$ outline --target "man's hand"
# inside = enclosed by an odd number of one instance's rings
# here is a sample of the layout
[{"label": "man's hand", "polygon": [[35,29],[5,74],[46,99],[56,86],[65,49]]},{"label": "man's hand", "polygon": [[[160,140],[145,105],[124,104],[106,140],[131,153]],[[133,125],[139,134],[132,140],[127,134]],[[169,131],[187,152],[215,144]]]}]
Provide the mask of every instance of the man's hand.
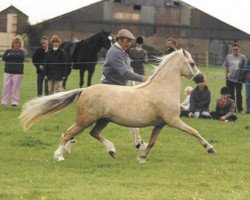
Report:
[{"label": "man's hand", "polygon": [[189,118],[192,118],[193,117],[193,113],[191,112],[189,112],[188,115]]},{"label": "man's hand", "polygon": [[39,69],[42,71],[44,71],[44,66],[43,65],[39,65]]},{"label": "man's hand", "polygon": [[221,118],[220,116],[220,121],[225,121],[226,119],[225,115],[224,117],[223,115]]}]

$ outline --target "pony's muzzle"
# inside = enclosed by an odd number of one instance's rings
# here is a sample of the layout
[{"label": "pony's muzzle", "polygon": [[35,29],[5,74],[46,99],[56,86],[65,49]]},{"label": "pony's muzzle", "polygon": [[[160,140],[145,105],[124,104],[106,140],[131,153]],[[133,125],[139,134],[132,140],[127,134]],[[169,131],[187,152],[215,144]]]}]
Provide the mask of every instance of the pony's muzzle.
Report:
[{"label": "pony's muzzle", "polygon": [[203,74],[199,73],[198,73],[194,75],[192,79],[196,84],[201,83],[204,81],[204,77]]}]

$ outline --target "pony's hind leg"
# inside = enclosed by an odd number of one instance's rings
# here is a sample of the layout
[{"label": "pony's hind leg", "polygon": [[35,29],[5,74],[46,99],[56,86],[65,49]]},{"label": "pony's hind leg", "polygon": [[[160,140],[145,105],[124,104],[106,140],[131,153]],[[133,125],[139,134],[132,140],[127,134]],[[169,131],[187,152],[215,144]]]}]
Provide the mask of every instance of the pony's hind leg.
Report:
[{"label": "pony's hind leg", "polygon": [[94,127],[90,132],[91,136],[92,136],[102,143],[106,148],[109,153],[109,155],[111,155],[114,159],[116,152],[115,148],[112,142],[106,139],[102,136],[101,135],[101,131],[107,126],[110,121],[107,119],[102,118],[100,119],[96,122],[96,123]]},{"label": "pony's hind leg", "polygon": [[209,153],[215,153],[215,151],[212,145],[207,142],[199,133],[198,131],[193,128],[189,126],[179,119],[179,120],[174,123],[175,124],[171,126],[174,127],[175,127],[190,134],[191,135],[197,138],[202,145],[207,151]]},{"label": "pony's hind leg", "polygon": [[63,154],[65,151],[70,152],[70,147],[69,143],[72,143],[74,140],[74,136],[75,136],[81,132],[86,128],[89,126],[79,125],[75,123],[62,135],[62,138],[61,143],[60,143],[58,148],[57,149],[54,153],[54,159],[58,161],[63,161],[64,159]]}]

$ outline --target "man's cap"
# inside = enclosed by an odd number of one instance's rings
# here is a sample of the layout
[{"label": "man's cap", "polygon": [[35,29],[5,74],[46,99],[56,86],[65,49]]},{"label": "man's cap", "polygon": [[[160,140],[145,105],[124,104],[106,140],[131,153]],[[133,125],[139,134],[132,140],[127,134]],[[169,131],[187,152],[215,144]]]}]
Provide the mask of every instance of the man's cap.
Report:
[{"label": "man's cap", "polygon": [[127,38],[134,40],[135,38],[131,32],[129,30],[125,29],[120,29],[122,30],[118,31],[118,33],[116,37],[118,38],[122,37]]},{"label": "man's cap", "polygon": [[136,39],[136,43],[139,44],[143,44],[143,38],[140,36],[139,35]]},{"label": "man's cap", "polygon": [[222,87],[220,91],[221,94],[224,95],[229,94],[229,89],[226,87]]}]

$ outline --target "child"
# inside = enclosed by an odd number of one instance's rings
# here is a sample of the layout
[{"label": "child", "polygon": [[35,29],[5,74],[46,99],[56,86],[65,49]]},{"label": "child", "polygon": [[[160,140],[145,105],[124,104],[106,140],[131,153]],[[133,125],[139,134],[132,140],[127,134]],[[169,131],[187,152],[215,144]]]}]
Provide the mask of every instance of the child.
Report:
[{"label": "child", "polygon": [[190,104],[190,95],[193,89],[191,86],[186,86],[184,90],[184,92],[186,96],[185,100],[180,104],[181,110],[189,110]]},{"label": "child", "polygon": [[234,116],[235,106],[233,99],[229,98],[229,91],[227,87],[222,87],[220,91],[221,96],[222,97],[217,100],[216,109],[216,111],[215,112],[211,112],[211,115],[213,119],[217,119],[224,122],[231,121],[235,121],[237,120],[237,116],[235,114]]}]

